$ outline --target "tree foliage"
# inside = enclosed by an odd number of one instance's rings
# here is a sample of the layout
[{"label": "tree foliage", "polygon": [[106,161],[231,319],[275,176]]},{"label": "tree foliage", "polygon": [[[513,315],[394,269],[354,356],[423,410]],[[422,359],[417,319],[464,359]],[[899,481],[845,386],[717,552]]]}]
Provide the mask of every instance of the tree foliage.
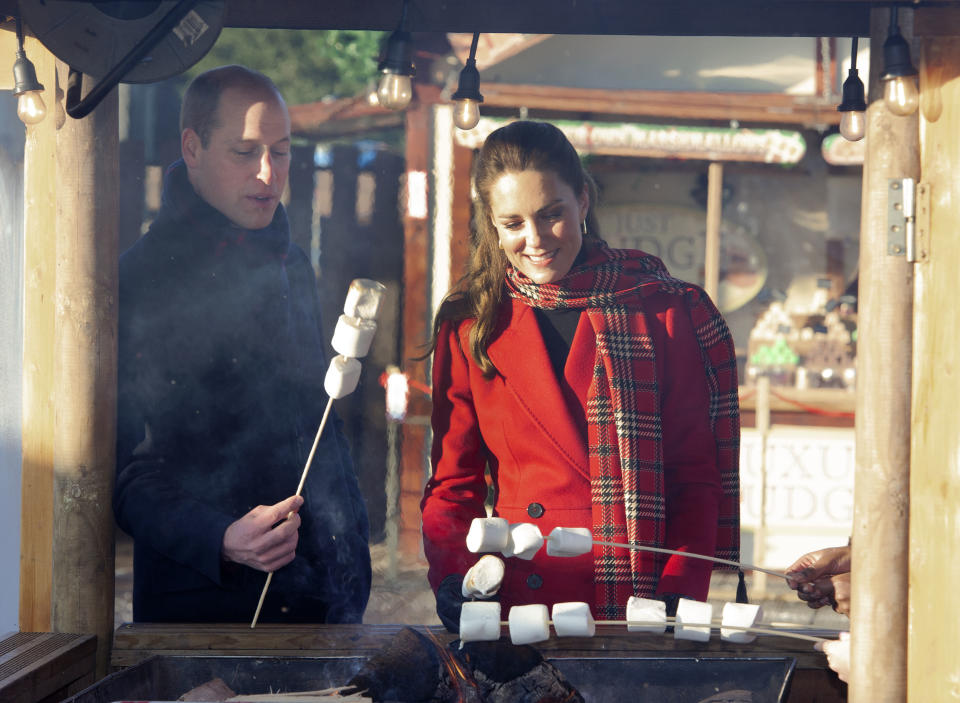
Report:
[{"label": "tree foliage", "polygon": [[348,97],[360,93],[376,79],[376,71],[382,32],[341,30],[292,30],[249,28],[225,28],[208,54],[183,75],[184,84],[203,71],[224,64],[241,64],[264,73],[275,82],[289,105],[313,102],[332,97]]}]

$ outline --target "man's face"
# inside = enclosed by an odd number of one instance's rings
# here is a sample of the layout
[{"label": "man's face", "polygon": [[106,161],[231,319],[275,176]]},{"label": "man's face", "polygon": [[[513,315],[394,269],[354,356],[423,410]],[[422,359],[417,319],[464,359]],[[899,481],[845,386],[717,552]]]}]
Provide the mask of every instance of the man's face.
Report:
[{"label": "man's face", "polygon": [[228,88],[221,93],[218,109],[218,127],[211,134],[206,148],[202,145],[199,136],[191,129],[183,130],[182,149],[191,184],[199,195],[236,225],[246,229],[261,229],[271,222],[287,181],[290,162],[290,119],[285,105],[278,98],[267,98],[234,88]]}]

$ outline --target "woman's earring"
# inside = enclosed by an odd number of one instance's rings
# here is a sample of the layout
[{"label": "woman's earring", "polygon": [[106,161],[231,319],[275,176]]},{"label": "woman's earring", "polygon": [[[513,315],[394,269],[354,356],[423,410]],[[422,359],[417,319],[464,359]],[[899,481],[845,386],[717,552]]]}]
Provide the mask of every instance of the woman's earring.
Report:
[{"label": "woman's earring", "polygon": [[581,231],[583,236],[587,236],[588,234],[587,227],[585,219],[584,219],[581,224]]}]

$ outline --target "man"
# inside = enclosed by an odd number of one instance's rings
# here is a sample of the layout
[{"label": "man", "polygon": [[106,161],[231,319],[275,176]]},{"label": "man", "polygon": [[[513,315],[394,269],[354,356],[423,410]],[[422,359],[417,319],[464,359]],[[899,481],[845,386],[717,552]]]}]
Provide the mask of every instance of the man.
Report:
[{"label": "man", "polygon": [[149,231],[120,258],[118,470],[113,504],[117,521],[134,539],[134,621],[251,622],[268,572],[275,572],[259,617],[260,622],[360,622],[369,595],[370,575],[367,516],[339,419],[330,416],[300,498],[294,495],[327,401],[322,382],[327,368],[316,284],[308,257],[290,239],[287,217],[280,201],[290,165],[290,119],[282,97],[268,77],[240,66],[224,66],[199,75],[186,90],[181,111],[181,158],[165,175],[162,207]]}]

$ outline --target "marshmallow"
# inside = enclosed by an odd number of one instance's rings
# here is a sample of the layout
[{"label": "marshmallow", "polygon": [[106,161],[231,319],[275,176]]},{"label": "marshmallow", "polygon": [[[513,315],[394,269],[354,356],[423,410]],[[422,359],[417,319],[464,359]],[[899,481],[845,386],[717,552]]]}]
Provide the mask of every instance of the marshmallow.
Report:
[{"label": "marshmallow", "polygon": [[514,606],[509,610],[508,620],[511,642],[515,645],[535,643],[549,639],[549,613],[546,605],[540,604],[529,604],[531,605]]},{"label": "marshmallow", "polygon": [[338,319],[331,342],[333,349],[343,356],[353,358],[362,358],[368,353],[373,340],[377,325],[375,321],[345,315],[341,315]]},{"label": "marshmallow", "polygon": [[466,545],[469,551],[474,553],[500,551],[507,547],[509,540],[510,523],[505,519],[497,517],[489,517],[485,518],[473,518],[466,539]]},{"label": "marshmallow", "polygon": [[572,528],[556,527],[547,535],[546,549],[548,556],[567,557],[578,556],[592,552],[593,546],[592,534],[589,528]]},{"label": "marshmallow", "polygon": [[596,627],[592,614],[587,603],[583,602],[554,603],[552,610],[552,618],[554,629],[558,637],[578,636],[583,637],[594,637]]},{"label": "marshmallow", "polygon": [[377,317],[386,287],[382,284],[374,280],[358,278],[353,280],[349,286],[344,305],[343,312],[346,316],[371,320]]},{"label": "marshmallow", "polygon": [[496,601],[467,601],[462,604],[459,627],[460,642],[481,641],[494,641],[499,639],[501,630],[500,620],[501,614],[501,604]]},{"label": "marshmallow", "polygon": [[531,560],[543,544],[544,539],[538,527],[530,523],[515,523],[510,525],[509,536],[507,544],[502,550],[502,554],[507,557],[516,557],[526,560]]},{"label": "marshmallow", "polygon": [[361,363],[353,358],[337,355],[331,359],[324,381],[324,387],[329,397],[333,399],[339,399],[351,393],[357,386],[361,371]]},{"label": "marshmallow", "polygon": [[713,608],[712,604],[689,599],[681,598],[678,602],[674,632],[675,639],[689,640],[703,642],[708,642],[710,638],[711,624]]},{"label": "marshmallow", "polygon": [[755,604],[726,602],[723,607],[722,612],[721,639],[730,642],[744,644],[752,642],[756,639],[757,634],[741,629],[753,627],[762,619],[762,607]]},{"label": "marshmallow", "polygon": [[663,601],[632,596],[627,601],[626,609],[627,631],[632,632],[664,633],[667,626],[666,605]]},{"label": "marshmallow", "polygon": [[496,594],[502,583],[505,570],[503,560],[491,554],[487,554],[479,559],[467,572],[462,582],[462,596],[467,597],[488,598]]}]

